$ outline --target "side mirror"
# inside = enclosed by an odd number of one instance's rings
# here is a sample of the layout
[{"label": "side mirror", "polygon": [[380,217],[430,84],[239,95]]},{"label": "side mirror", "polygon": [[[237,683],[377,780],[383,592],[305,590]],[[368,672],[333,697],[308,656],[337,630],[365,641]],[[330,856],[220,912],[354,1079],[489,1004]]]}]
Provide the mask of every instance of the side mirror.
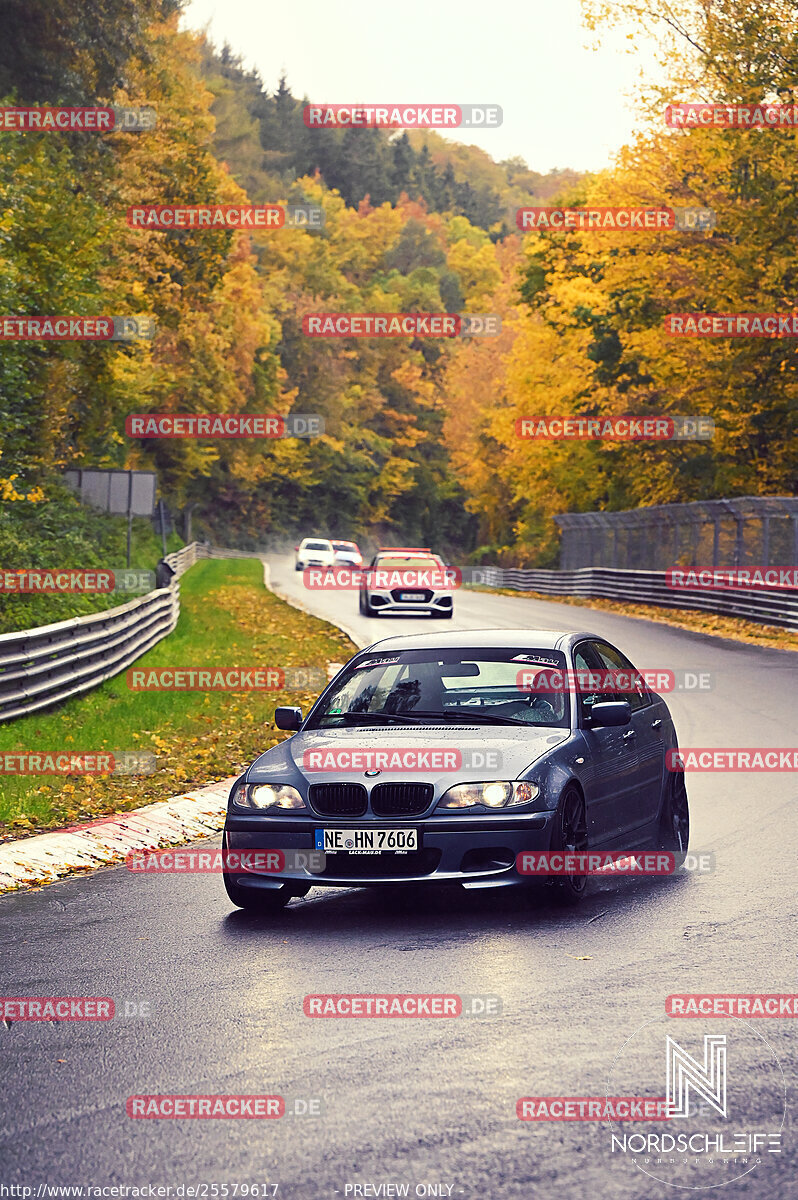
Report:
[{"label": "side mirror", "polygon": [[297,731],[300,729],[303,719],[302,711],[299,707],[287,706],[278,706],[275,710],[275,723],[278,729],[286,731]]},{"label": "side mirror", "polygon": [[631,707],[628,701],[605,701],[593,704],[590,710],[590,719],[589,724],[591,728],[610,727],[619,727],[628,725],[631,720]]},{"label": "side mirror", "polygon": [[295,552],[298,551],[299,547],[300,546],[296,545],[295,544],[294,549]]}]

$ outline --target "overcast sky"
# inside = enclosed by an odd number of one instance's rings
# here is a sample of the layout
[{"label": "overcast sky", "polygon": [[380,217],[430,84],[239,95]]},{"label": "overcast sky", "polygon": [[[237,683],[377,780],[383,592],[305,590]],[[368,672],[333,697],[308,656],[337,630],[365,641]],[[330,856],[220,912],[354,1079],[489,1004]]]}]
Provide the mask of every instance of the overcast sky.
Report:
[{"label": "overcast sky", "polygon": [[623,30],[605,34],[600,50],[586,49],[592,35],[581,25],[579,0],[514,0],[500,4],[479,0],[458,0],[446,5],[429,0],[405,0],[395,5],[386,0],[293,0],[189,0],[183,24],[197,29],[206,27],[218,47],[226,40],[248,65],[257,68],[268,90],[273,91],[283,70],[294,94],[322,103],[497,103],[503,108],[503,124],[496,129],[464,134],[461,140],[480,145],[497,160],[520,155],[532,169],[543,172],[562,166],[592,171],[604,167],[637,127],[633,98],[641,58],[622,52],[629,44]]}]

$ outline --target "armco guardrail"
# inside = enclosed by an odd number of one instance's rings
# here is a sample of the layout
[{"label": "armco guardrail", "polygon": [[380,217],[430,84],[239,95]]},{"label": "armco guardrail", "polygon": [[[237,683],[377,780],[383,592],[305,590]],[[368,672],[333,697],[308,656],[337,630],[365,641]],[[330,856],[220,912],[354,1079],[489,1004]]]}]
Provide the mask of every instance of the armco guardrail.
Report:
[{"label": "armco guardrail", "polygon": [[488,567],[479,568],[483,573],[482,581],[485,586],[555,595],[594,597],[683,609],[696,609],[719,615],[739,617],[758,622],[798,629],[798,591],[783,589],[690,589],[668,587],[666,580],[666,572],[589,567],[568,571]]},{"label": "armco guardrail", "polygon": [[199,558],[206,557],[209,549],[203,544],[192,542],[179,551],[166,555],[164,560],[175,572],[178,579],[183,573],[197,562]]},{"label": "armco guardrail", "polygon": [[179,612],[179,588],[174,586],[156,590],[116,608],[47,626],[0,636],[0,722],[24,715],[52,705],[94,687],[123,670],[175,628]]},{"label": "armco guardrail", "polygon": [[176,575],[170,586],[153,591],[115,608],[43,627],[0,635],[0,722],[37,711],[89,690],[124,670],[176,627],[180,609],[179,577],[200,558],[235,556],[239,554],[192,543],[178,552],[165,556]]}]

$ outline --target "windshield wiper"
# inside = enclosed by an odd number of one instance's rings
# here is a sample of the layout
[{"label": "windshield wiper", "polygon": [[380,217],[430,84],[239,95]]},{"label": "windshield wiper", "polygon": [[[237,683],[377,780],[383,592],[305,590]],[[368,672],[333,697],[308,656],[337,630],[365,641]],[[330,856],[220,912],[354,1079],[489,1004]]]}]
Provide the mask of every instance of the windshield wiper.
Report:
[{"label": "windshield wiper", "polygon": [[326,714],[319,720],[328,720],[338,718],[357,722],[362,721],[370,723],[384,723],[397,722],[403,724],[418,724],[415,716],[394,713],[347,711],[342,713],[332,714]]},{"label": "windshield wiper", "polygon": [[445,720],[450,718],[470,721],[476,723],[502,724],[521,726],[527,726],[531,723],[510,718],[486,713],[482,707],[467,708],[453,707],[442,712],[416,711],[413,715],[428,718],[432,717]]}]

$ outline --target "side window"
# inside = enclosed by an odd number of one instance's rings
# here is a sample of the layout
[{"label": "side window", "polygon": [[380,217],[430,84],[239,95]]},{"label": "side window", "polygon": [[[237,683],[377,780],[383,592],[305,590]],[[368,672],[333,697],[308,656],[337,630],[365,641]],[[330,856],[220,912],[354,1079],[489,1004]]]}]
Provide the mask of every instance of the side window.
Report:
[{"label": "side window", "polygon": [[620,691],[617,698],[628,700],[633,712],[651,704],[651,698],[646,688],[642,678],[629,661],[621,653],[605,643],[596,642],[593,646],[600,659],[603,666],[610,670],[630,675],[630,683]]},{"label": "side window", "polygon": [[597,674],[601,667],[601,663],[591,643],[583,642],[577,646],[573,654],[574,668],[577,674],[576,691],[581,720],[584,724],[585,719],[589,717],[593,704],[602,700],[614,699],[614,696],[608,696],[590,689],[590,681],[585,676]]}]

